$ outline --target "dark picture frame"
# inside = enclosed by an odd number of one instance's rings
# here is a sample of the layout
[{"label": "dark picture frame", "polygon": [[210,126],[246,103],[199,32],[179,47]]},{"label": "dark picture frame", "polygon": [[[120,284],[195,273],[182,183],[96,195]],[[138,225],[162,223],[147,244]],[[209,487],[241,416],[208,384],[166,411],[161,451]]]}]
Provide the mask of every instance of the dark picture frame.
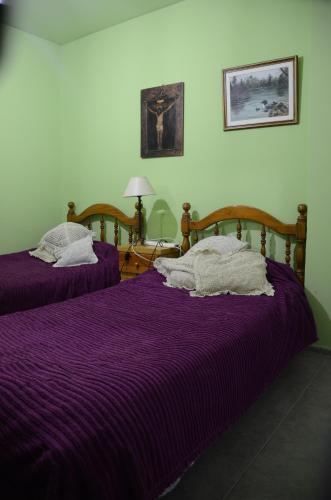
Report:
[{"label": "dark picture frame", "polygon": [[292,56],[231,68],[223,69],[223,85],[224,131],[232,130],[280,125],[298,124],[297,76],[298,60],[297,56]]},{"label": "dark picture frame", "polygon": [[183,139],[184,89],[184,83],[180,82],[141,90],[141,158],[147,158],[160,157],[179,156],[183,155]]}]

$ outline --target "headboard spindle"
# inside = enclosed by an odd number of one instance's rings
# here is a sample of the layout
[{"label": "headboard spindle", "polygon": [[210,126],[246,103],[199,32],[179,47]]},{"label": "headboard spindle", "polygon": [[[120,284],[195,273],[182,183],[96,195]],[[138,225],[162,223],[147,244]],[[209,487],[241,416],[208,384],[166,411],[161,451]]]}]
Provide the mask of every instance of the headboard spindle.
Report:
[{"label": "headboard spindle", "polygon": [[287,265],[290,265],[291,259],[291,243],[290,238],[291,237],[287,236],[286,241],[285,257],[285,261]]},{"label": "headboard spindle", "polygon": [[261,232],[261,253],[265,258],[266,252],[266,232],[265,225],[262,225]]},{"label": "headboard spindle", "polygon": [[100,219],[100,238],[101,242],[104,242],[105,240],[105,226],[103,214]]},{"label": "headboard spindle", "polygon": [[118,227],[119,227],[117,218],[115,218],[114,227],[114,244],[117,248],[118,244],[118,231],[119,233]]},{"label": "headboard spindle", "polygon": [[242,234],[241,235],[242,228],[240,219],[238,219],[237,226],[237,239],[240,240],[241,240]]}]

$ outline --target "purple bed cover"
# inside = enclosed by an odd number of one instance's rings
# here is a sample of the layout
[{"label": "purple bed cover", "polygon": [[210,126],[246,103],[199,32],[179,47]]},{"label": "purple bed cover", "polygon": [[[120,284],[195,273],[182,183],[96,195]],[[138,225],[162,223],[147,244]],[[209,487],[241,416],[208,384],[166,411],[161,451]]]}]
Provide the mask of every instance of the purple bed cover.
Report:
[{"label": "purple bed cover", "polygon": [[93,242],[94,250],[98,258],[98,264],[61,268],[53,268],[52,264],[46,263],[29,255],[28,251],[19,252],[0,256],[0,315],[33,308],[75,297],[111,286],[119,282],[120,278],[117,249],[112,245],[100,242]]},{"label": "purple bed cover", "polygon": [[1,497],[7,500],[153,500],[185,470],[187,466],[261,394],[294,355],[316,339],[314,321],[302,287],[297,281],[293,272],[285,265],[268,262],[268,273],[277,290],[274,297],[224,296],[192,299],[186,291],[162,286],[163,279],[155,270],[113,287],[58,304],[0,317],[0,469]]}]

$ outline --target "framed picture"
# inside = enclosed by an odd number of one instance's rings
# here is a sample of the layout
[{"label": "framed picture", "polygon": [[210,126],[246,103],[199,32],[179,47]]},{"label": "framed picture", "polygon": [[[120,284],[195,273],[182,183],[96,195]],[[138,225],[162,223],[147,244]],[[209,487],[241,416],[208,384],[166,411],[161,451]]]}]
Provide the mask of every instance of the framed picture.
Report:
[{"label": "framed picture", "polygon": [[146,158],[157,157],[178,156],[183,155],[183,111],[184,89],[184,83],[179,83],[145,89],[141,91],[141,157]]},{"label": "framed picture", "polygon": [[298,123],[297,97],[297,56],[273,60],[223,70],[224,129],[230,130],[278,125],[293,124]]}]

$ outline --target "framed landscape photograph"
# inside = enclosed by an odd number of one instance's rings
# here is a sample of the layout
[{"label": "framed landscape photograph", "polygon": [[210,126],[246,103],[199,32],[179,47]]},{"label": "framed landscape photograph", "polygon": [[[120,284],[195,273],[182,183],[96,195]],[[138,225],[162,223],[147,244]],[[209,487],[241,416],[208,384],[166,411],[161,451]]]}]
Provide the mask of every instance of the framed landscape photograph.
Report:
[{"label": "framed landscape photograph", "polygon": [[183,155],[183,113],[184,83],[179,83],[166,85],[145,89],[141,91],[141,157],[146,158],[157,157],[178,156]]},{"label": "framed landscape photograph", "polygon": [[267,61],[223,70],[224,129],[230,130],[298,123],[297,94],[297,56]]}]

